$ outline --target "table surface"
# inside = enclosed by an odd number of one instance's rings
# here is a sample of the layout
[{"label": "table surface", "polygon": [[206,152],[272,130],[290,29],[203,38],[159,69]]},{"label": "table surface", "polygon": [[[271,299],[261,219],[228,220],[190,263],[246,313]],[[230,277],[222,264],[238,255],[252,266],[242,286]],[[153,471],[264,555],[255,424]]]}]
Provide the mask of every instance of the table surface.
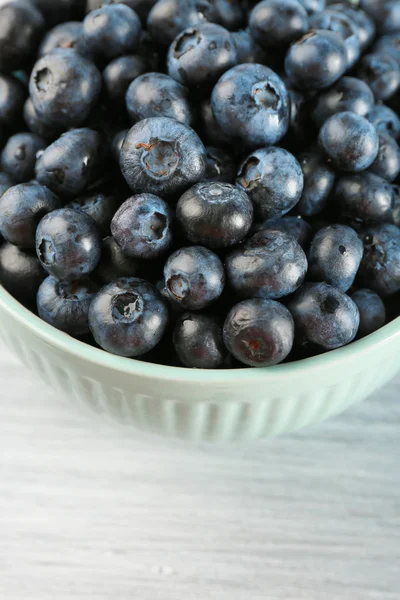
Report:
[{"label": "table surface", "polygon": [[400,408],[398,379],[364,403],[326,423],[297,434],[250,445],[189,445],[179,442],[165,442],[82,414],[34,378],[4,347],[0,345],[0,598],[6,600],[277,600],[400,600]]}]

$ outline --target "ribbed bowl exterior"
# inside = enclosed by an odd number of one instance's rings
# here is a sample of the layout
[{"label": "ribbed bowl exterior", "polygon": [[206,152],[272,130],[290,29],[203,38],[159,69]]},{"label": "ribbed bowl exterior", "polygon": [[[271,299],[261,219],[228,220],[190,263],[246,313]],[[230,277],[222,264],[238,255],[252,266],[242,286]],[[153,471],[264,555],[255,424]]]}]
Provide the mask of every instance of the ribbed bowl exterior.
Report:
[{"label": "ribbed bowl exterior", "polygon": [[164,367],[112,356],[79,342],[55,330],[30,313],[0,288],[0,336],[22,361],[57,392],[98,414],[106,414],[119,423],[163,436],[193,440],[231,441],[236,440],[248,441],[294,431],[327,418],[366,398],[393,377],[400,368],[400,319],[396,320],[371,336],[340,350],[305,361],[264,369],[248,369],[229,371],[202,371]]}]

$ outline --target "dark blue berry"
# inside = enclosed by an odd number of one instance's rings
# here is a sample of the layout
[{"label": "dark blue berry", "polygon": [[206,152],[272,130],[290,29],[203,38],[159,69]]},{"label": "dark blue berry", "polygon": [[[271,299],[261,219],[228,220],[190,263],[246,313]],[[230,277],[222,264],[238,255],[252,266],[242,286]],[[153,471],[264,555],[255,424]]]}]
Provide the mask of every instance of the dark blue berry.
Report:
[{"label": "dark blue berry", "polygon": [[36,159],[38,152],[46,147],[46,143],[44,139],[32,133],[19,133],[10,137],[1,154],[1,169],[5,172],[17,183],[22,183],[31,180],[35,175],[35,169]]},{"label": "dark blue berry", "polygon": [[400,139],[400,118],[392,109],[384,105],[376,105],[370,112],[367,117],[376,129],[378,133],[388,134],[392,136],[396,139]]},{"label": "dark blue berry", "polygon": [[376,129],[367,119],[349,111],[335,114],[326,121],[322,127],[319,134],[319,143],[326,153],[332,160],[335,166],[343,171],[356,172],[362,171],[368,168],[373,162],[378,154],[379,146],[379,141]]},{"label": "dark blue berry", "polygon": [[206,180],[211,181],[216,181],[228,183],[233,183],[236,175],[236,166],[233,158],[228,152],[216,147],[206,146],[207,162],[205,177]]},{"label": "dark blue berry", "polygon": [[356,24],[344,12],[331,9],[327,9],[315,14],[310,19],[310,24],[314,29],[323,30],[327,30],[338,34],[342,39],[346,49],[347,65],[348,68],[353,67],[360,57],[361,51],[360,41]]},{"label": "dark blue berry", "polygon": [[6,290],[22,303],[26,305],[34,303],[39,286],[46,276],[45,272],[42,268],[38,259],[34,253],[26,252],[14,245],[5,241],[0,247],[0,281]]},{"label": "dark blue berry", "polygon": [[206,140],[209,144],[219,147],[226,147],[231,148],[233,144],[237,144],[237,139],[224,132],[216,121],[211,105],[211,100],[206,98],[200,105],[201,133],[201,137]]},{"label": "dark blue berry", "polygon": [[313,14],[314,12],[318,12],[324,10],[326,6],[326,0],[299,0],[300,4],[305,8],[308,14]]},{"label": "dark blue berry", "polygon": [[266,367],[280,363],[288,356],[293,346],[294,334],[294,321],[288,309],[276,301],[256,298],[243,301],[233,307],[228,314],[225,321],[223,331],[224,344],[234,357],[246,365],[253,367]]},{"label": "dark blue berry", "polygon": [[88,316],[90,304],[98,290],[98,286],[88,278],[70,282],[61,282],[53,276],[48,276],[42,283],[39,288],[37,295],[37,307],[39,316],[45,321],[55,327],[73,336],[80,336],[89,333],[89,329]]},{"label": "dark blue berry", "polygon": [[180,223],[184,234],[189,241],[212,248],[232,246],[243,240],[249,231],[253,220],[253,208],[252,203],[245,192],[228,183],[212,182],[201,182],[192,187],[183,194],[177,204],[176,213],[177,219]]},{"label": "dark blue berry", "polygon": [[176,120],[164,117],[158,118],[144,119],[132,127],[125,139],[121,150],[120,163],[122,172],[131,189],[135,192],[145,192],[164,195],[179,194],[204,177],[206,168],[206,151],[200,139],[192,129]]},{"label": "dark blue berry", "polygon": [[387,134],[379,134],[379,147],[378,154],[375,160],[369,168],[369,171],[385,179],[389,182],[395,181],[400,172],[400,149],[398,144],[392,136]]},{"label": "dark blue berry", "polygon": [[38,55],[39,58],[49,53],[57,48],[74,48],[79,51],[83,51],[82,37],[83,27],[82,22],[76,21],[70,21],[68,22],[64,22],[57,25],[52,29],[47,32],[43,39],[39,48]]},{"label": "dark blue berry", "polygon": [[114,103],[121,105],[125,104],[127,90],[134,79],[146,72],[147,66],[143,58],[137,55],[126,55],[118,57],[109,63],[103,72],[103,78],[104,86],[108,99]]},{"label": "dark blue berry", "polygon": [[166,262],[164,269],[165,293],[172,303],[186,310],[199,310],[211,304],[221,296],[225,282],[225,277],[223,265],[217,255],[207,248],[198,245],[179,249],[170,256]]},{"label": "dark blue berry", "polygon": [[44,29],[44,21],[42,15],[31,3],[24,0],[3,1],[0,7],[0,72],[7,72],[23,68],[28,61],[35,55],[39,41]]},{"label": "dark blue berry", "polygon": [[292,236],[277,230],[269,230],[265,229],[258,232],[243,245],[226,256],[226,270],[229,283],[238,295],[245,298],[258,297],[269,299],[275,299],[290,295],[299,287],[304,280],[307,270],[307,260],[302,248]]},{"label": "dark blue berry", "polygon": [[125,201],[115,214],[111,223],[111,232],[124,254],[137,258],[152,259],[163,255],[170,247],[172,243],[172,234],[171,227],[173,218],[172,211],[164,200],[152,194],[144,193],[132,197]]},{"label": "dark blue berry", "polygon": [[303,249],[308,246],[312,233],[312,227],[300,216],[285,216],[283,217],[278,217],[260,222],[256,223],[253,228],[254,231],[270,230],[282,232],[291,236],[296,240]]},{"label": "dark blue berry", "polygon": [[263,0],[256,5],[250,14],[249,19],[249,26],[251,34],[258,44],[266,48],[286,48],[293,42],[297,40],[309,30],[309,23],[307,11],[298,0]]},{"label": "dark blue berry", "polygon": [[14,77],[0,74],[0,124],[1,124],[7,127],[11,126],[20,118],[26,96],[26,92],[22,84]]},{"label": "dark blue berry", "polygon": [[0,173],[0,199],[4,193],[14,185],[14,183],[8,174],[1,172]]},{"label": "dark blue berry", "polygon": [[361,0],[361,6],[376,22],[378,33],[385,33],[398,32],[400,29],[400,8],[398,0]]},{"label": "dark blue berry", "polygon": [[131,257],[126,256],[112,236],[108,236],[102,241],[101,250],[101,259],[96,269],[93,274],[94,279],[104,285],[110,283],[116,279],[123,277],[135,277],[139,275],[141,266],[139,262]]},{"label": "dark blue berry", "polygon": [[257,150],[250,155],[242,164],[238,172],[237,185],[248,194],[254,205],[257,216],[262,219],[267,219],[277,216],[282,216],[294,207],[300,199],[303,189],[303,173],[297,160],[286,149],[275,147],[269,147]]},{"label": "dark blue berry", "polygon": [[360,284],[373,290],[383,297],[393,294],[400,291],[400,229],[394,225],[390,224],[382,224],[377,226],[365,229],[360,235],[364,245],[364,255],[360,266],[358,279]]},{"label": "dark blue berry", "polygon": [[400,88],[400,67],[398,63],[390,54],[378,53],[371,53],[361,58],[357,70],[357,75],[368,84],[374,94],[376,99],[384,101],[390,98]]},{"label": "dark blue berry", "polygon": [[356,26],[361,50],[363,51],[371,44],[375,37],[376,29],[374,21],[366,12],[357,6],[357,3],[354,3],[354,7],[344,2],[335,2],[329,6],[330,9],[342,13],[348,17]]},{"label": "dark blue berry", "polygon": [[185,313],[179,317],[174,329],[173,336],[173,341],[174,347],[180,361],[185,367],[213,369],[221,367],[226,359],[228,354],[222,339],[222,329],[214,318],[206,315],[195,313]]},{"label": "dark blue berry", "polygon": [[386,310],[383,301],[377,293],[369,289],[364,288],[356,291],[350,296],[357,306],[360,314],[360,323],[358,333],[359,338],[370,334],[384,326],[386,319]]},{"label": "dark blue berry", "polygon": [[68,208],[62,208],[54,211],[45,216],[39,223],[36,234],[36,251],[41,264],[49,274],[54,276],[61,280],[72,280],[89,275],[96,267],[100,259],[101,251],[100,237],[93,219],[83,212]]},{"label": "dark blue berry", "polygon": [[393,193],[392,186],[385,180],[380,177],[369,172],[359,173],[360,174],[343,175],[339,178],[335,192],[335,200],[339,208],[340,214],[352,223],[359,226],[382,222],[390,220],[393,201]]},{"label": "dark blue berry", "polygon": [[60,128],[49,125],[45,122],[38,116],[32,101],[29,97],[24,104],[23,114],[25,122],[30,131],[44,139],[49,141],[53,141],[60,136],[61,132]]},{"label": "dark blue berry", "polygon": [[255,41],[248,30],[243,29],[238,31],[233,31],[231,35],[234,44],[236,48],[237,58],[237,64],[248,63],[259,63],[263,64],[266,60],[265,52]]},{"label": "dark blue berry", "polygon": [[68,204],[67,207],[83,211],[94,220],[101,234],[105,234],[109,233],[111,221],[120,203],[119,198],[110,193],[97,192],[86,196],[78,197]]},{"label": "dark blue berry", "polygon": [[312,216],[321,213],[327,205],[335,182],[335,174],[323,156],[317,152],[301,153],[297,158],[303,173],[304,179],[304,185],[302,194],[300,199],[296,206],[296,212],[303,216]]},{"label": "dark blue berry", "polygon": [[400,50],[399,46],[400,36],[400,32],[397,33],[385,35],[378,38],[374,45],[372,49],[373,52],[378,53],[390,54],[397,62],[400,66]]}]

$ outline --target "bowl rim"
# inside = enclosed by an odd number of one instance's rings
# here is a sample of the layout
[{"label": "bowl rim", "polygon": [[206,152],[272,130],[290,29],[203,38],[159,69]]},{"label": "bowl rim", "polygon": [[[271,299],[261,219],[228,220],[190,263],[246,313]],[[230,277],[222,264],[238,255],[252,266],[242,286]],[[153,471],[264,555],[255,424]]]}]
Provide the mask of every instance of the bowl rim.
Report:
[{"label": "bowl rim", "polygon": [[322,369],[345,366],[349,358],[360,358],[373,348],[386,343],[400,335],[400,317],[396,318],[375,332],[346,346],[313,357],[269,367],[259,368],[244,367],[237,369],[195,369],[155,364],[111,354],[75,339],[45,322],[24,306],[0,285],[0,307],[16,320],[42,339],[60,350],[73,355],[77,359],[88,361],[103,368],[111,368],[129,375],[161,380],[190,383],[215,383],[221,385],[231,385],[238,382],[265,383],[283,379],[311,376]]}]

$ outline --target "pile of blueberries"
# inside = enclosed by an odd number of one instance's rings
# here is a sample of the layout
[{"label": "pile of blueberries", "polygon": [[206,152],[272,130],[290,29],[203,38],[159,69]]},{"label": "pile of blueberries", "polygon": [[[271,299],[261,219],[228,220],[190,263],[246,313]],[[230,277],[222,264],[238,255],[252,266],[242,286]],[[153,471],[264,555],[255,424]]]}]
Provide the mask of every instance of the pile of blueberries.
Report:
[{"label": "pile of blueberries", "polygon": [[50,324],[78,339],[115,354],[168,365],[201,368],[261,367],[308,357],[340,347],[375,331],[400,313],[400,115],[400,0],[260,0],[87,0],[4,0],[0,6],[0,282],[12,295]]}]

